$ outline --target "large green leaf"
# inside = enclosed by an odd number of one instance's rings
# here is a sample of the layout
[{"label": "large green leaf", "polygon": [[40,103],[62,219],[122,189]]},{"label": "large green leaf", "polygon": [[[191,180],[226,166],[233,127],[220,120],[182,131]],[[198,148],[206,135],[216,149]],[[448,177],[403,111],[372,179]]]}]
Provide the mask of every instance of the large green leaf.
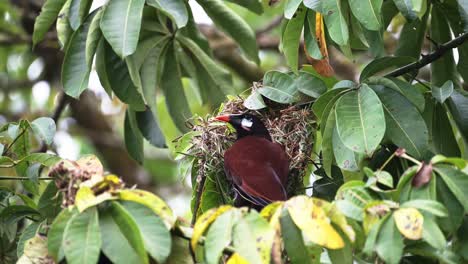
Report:
[{"label": "large green leaf", "polygon": [[333,132],[336,127],[336,117],[335,112],[333,107],[328,116],[326,121],[322,121],[322,125],[326,123],[326,126],[322,133],[322,156],[323,167],[327,176],[332,177],[333,152]]},{"label": "large green leaf", "polygon": [[404,17],[410,21],[417,19],[417,15],[413,10],[413,5],[411,0],[393,0],[393,1],[398,9]]},{"label": "large green leaf", "polygon": [[468,95],[464,94],[459,91],[454,91],[451,96],[448,102],[450,112],[454,120],[457,125],[461,135],[464,138],[465,142],[468,142]]},{"label": "large green leaf", "polygon": [[356,152],[365,153],[369,156],[375,150],[381,141],[385,133],[385,117],[381,102],[373,90],[369,88],[370,87],[363,83],[359,90],[350,92],[342,96],[336,103],[336,124],[339,135],[345,146]]},{"label": "large green leaf", "polygon": [[18,258],[20,258],[24,253],[25,243],[36,235],[42,223],[38,222],[33,222],[24,229],[21,234],[18,241],[17,250],[16,250]]},{"label": "large green leaf", "polygon": [[448,211],[448,217],[438,218],[438,222],[441,229],[448,233],[452,233],[457,230],[462,222],[464,214],[464,209],[463,205],[459,202],[457,198],[450,189],[447,185],[443,179],[437,180],[437,198],[440,203],[444,204]]},{"label": "large green leaf", "polygon": [[102,17],[103,11],[102,9],[99,9],[96,13],[90,24],[86,39],[86,46],[85,50],[86,56],[86,62],[88,66],[92,65],[94,55],[97,49],[97,48],[102,36],[102,33],[100,29],[100,22]]},{"label": "large green leaf", "polygon": [[324,82],[319,78],[309,73],[304,71],[300,71],[299,76],[295,79],[296,85],[299,91],[302,93],[314,98],[319,98],[320,96],[321,95],[327,91],[327,87],[326,87]]},{"label": "large green leaf", "polygon": [[292,19],[302,2],[302,0],[288,0],[286,3],[284,10],[284,17],[287,19]]},{"label": "large green leaf", "polygon": [[360,80],[361,82],[372,76],[382,72],[397,68],[411,63],[415,61],[415,58],[409,57],[381,57],[383,58],[379,58],[372,61],[367,65],[365,67],[362,71],[360,76]]},{"label": "large green leaf", "polygon": [[428,243],[432,246],[437,249],[443,250],[445,248],[446,244],[447,243],[444,235],[439,227],[435,221],[434,218],[429,216],[430,215],[425,214],[424,216],[423,227],[423,231],[422,238]]},{"label": "large green leaf", "polygon": [[[404,24],[401,32],[396,51],[395,52],[395,56],[405,56],[412,57],[419,60],[421,52],[422,46],[425,39],[426,33],[427,24],[429,16],[429,12],[426,13],[421,20],[415,19],[414,21]],[[410,2],[410,0],[405,0]]]},{"label": "large green leaf", "polygon": [[181,73],[180,66],[176,58],[174,43],[169,43],[165,55],[163,72],[160,86],[164,94],[167,108],[174,123],[180,132],[188,132],[186,121],[193,116],[192,115],[186,98],[181,80]]},{"label": "large green leaf", "polygon": [[325,22],[327,26],[328,32],[332,40],[339,45],[347,45],[349,38],[349,33],[348,26],[342,11],[341,5],[341,1],[337,0],[328,0],[322,2],[322,8]]},{"label": "large green leaf", "polygon": [[244,7],[255,13],[259,15],[263,13],[263,9],[262,2],[261,0],[226,0],[228,1]]},{"label": "large green leaf", "polygon": [[[442,86],[447,80],[452,80],[456,85],[458,82],[458,78],[457,74],[456,67],[453,55],[453,51],[450,49],[440,58],[431,63],[431,79],[432,85],[438,86]],[[437,43],[444,43],[449,41],[452,39],[451,35],[451,31],[447,21],[445,18],[441,9],[436,7],[432,8],[431,19],[431,38]],[[437,49],[437,47],[433,47],[433,49]]]},{"label": "large green leaf", "polygon": [[101,233],[106,235],[102,235],[102,250],[106,257],[112,261],[112,263],[117,264],[140,263],[140,258],[137,253],[130,244],[126,237],[120,229],[113,217],[113,213],[108,206],[99,212],[99,222]]},{"label": "large green leaf", "polygon": [[283,51],[286,57],[287,63],[293,72],[297,73],[298,69],[299,49],[301,35],[307,9],[302,6],[300,6],[297,10],[294,17],[293,17],[288,21],[284,32],[282,36],[282,43]]},{"label": "large green leaf", "polygon": [[88,13],[92,3],[92,0],[69,0],[71,1],[69,15],[69,19],[71,28],[75,31],[76,31],[83,22],[85,18]]},{"label": "large green leaf", "polygon": [[317,99],[312,106],[313,113],[320,119],[318,120],[322,123],[326,122],[327,118],[326,118],[323,118],[325,113],[328,118],[328,113],[325,111],[330,109],[332,108],[328,106],[334,106],[334,105],[339,98],[345,93],[351,89],[342,88],[338,88],[340,89],[334,89],[330,90],[323,94]]},{"label": "large green leaf", "polygon": [[65,255],[68,263],[75,264],[92,264],[97,263],[101,247],[101,234],[99,229],[97,208],[89,208],[89,209],[73,217],[66,226],[63,237],[63,246]]},{"label": "large green leaf", "polygon": [[288,74],[277,71],[270,71],[265,74],[263,81],[263,86],[257,91],[264,96],[276,102],[283,103],[292,103],[297,101],[297,86],[292,77]]},{"label": "large green leaf", "polygon": [[320,50],[319,45],[317,41],[316,34],[316,14],[315,12],[311,10],[307,10],[306,19],[304,22],[304,42],[305,48],[309,56],[310,56],[315,59],[319,60],[323,58],[323,56]]},{"label": "large green leaf", "polygon": [[283,238],[285,249],[290,260],[292,264],[296,264],[311,263],[311,258],[307,253],[307,249],[304,242],[301,230],[295,225],[291,217],[287,211],[284,211],[280,218],[281,229],[281,233]]},{"label": "large green leaf", "polygon": [[103,82],[103,86],[110,85],[110,87],[117,97],[123,102],[127,103],[132,110],[139,111],[144,111],[146,108],[142,96],[138,91],[131,79],[126,62],[119,57],[112,49],[107,42],[103,41],[103,48],[97,52],[105,52],[102,55],[105,62],[104,69],[105,74],[99,74],[106,80]]},{"label": "large green leaf", "polygon": [[465,212],[468,212],[468,194],[466,190],[468,190],[468,175],[462,172],[462,171],[450,166],[441,164],[434,167],[435,171],[439,174],[450,190],[455,196],[462,205],[463,205]]},{"label": "large green leaf", "polygon": [[46,117],[40,117],[31,122],[31,127],[36,135],[47,144],[51,144],[53,140],[56,130],[56,126],[54,120],[50,118]]},{"label": "large green leaf", "polygon": [[378,86],[373,86],[374,90],[378,95],[382,103],[385,112],[386,128],[386,136],[394,143],[398,146],[404,148],[410,154],[419,159],[423,157],[428,148],[428,130],[423,118],[416,108],[403,96],[397,92],[391,89]]},{"label": "large green leaf", "polygon": [[77,211],[71,210],[67,208],[62,210],[56,218],[52,224],[48,232],[48,250],[49,254],[57,263],[61,261],[64,257],[64,253],[62,245],[63,238],[65,229],[68,223],[72,218]]},{"label": "large green leaf", "polygon": [[34,30],[32,40],[33,38],[33,45],[35,45],[42,40],[52,24],[53,24],[66,1],[67,0],[47,0],[42,7],[41,12],[35,21],[34,26]]},{"label": "large green leaf", "polygon": [[156,147],[163,148],[167,147],[165,141],[164,135],[163,135],[159,126],[158,122],[152,112],[148,107],[144,112],[135,112],[136,119],[138,127],[144,138],[151,144]]},{"label": "large green leaf", "polygon": [[434,85],[432,87],[432,95],[436,100],[437,102],[441,103],[441,104],[445,102],[446,99],[450,97],[454,90],[453,83],[451,80],[447,80],[441,87],[438,87]]},{"label": "large green leaf", "polygon": [[73,33],[73,31],[70,26],[69,21],[69,13],[71,1],[66,1],[66,2],[62,7],[57,17],[56,28],[58,41],[61,48],[62,49],[63,49],[67,46],[68,42],[68,41]]},{"label": "large green leaf", "polygon": [[164,263],[169,255],[171,247],[171,236],[164,223],[151,209],[141,204],[133,202],[122,202],[122,205],[125,209],[131,215],[141,232],[146,251],[159,263]]},{"label": "large green leaf", "polygon": [[112,48],[119,57],[123,58],[134,53],[137,47],[141,24],[143,8],[146,0],[111,0],[105,7],[101,22],[101,29],[104,36],[110,44]]},{"label": "large green leaf", "polygon": [[337,166],[344,170],[351,171],[355,171],[360,170],[356,161],[355,154],[352,150],[346,147],[341,140],[338,134],[336,127],[333,130],[332,143],[333,147],[333,151]]},{"label": "large green leaf", "polygon": [[205,245],[204,243],[205,255],[204,253],[206,263],[211,264],[215,264],[219,263],[219,260],[225,247],[231,243],[232,237],[232,229],[235,222],[237,220],[235,216],[235,211],[231,210],[224,213],[216,218],[215,223],[211,224],[206,234]]},{"label": "large green leaf", "polygon": [[435,216],[446,217],[448,214],[448,212],[444,205],[436,201],[432,200],[418,200],[414,199],[416,200],[411,200],[400,205],[401,208],[414,208],[423,210],[432,214]]},{"label": "large green leaf", "polygon": [[259,62],[258,49],[255,34],[248,24],[238,15],[230,9],[220,0],[198,0],[197,2],[201,5],[206,12],[217,26],[233,38],[239,45],[248,58],[257,63]]},{"label": "large green leaf", "polygon": [[175,22],[178,28],[184,27],[187,24],[188,20],[188,13],[186,7],[186,6],[183,0],[173,0],[169,1],[165,0],[147,0],[148,4],[157,8],[164,12],[167,15]]},{"label": "large green leaf", "polygon": [[460,157],[460,150],[457,143],[451,124],[444,106],[436,104],[433,111],[432,128],[432,139],[435,150],[437,154],[442,154],[446,156],[453,157]]},{"label": "large green leaf", "polygon": [[349,3],[351,10],[356,18],[361,22],[364,27],[370,30],[379,30],[381,26],[380,10],[382,5],[383,0],[350,0]]},{"label": "large green leaf", "polygon": [[90,25],[95,13],[92,13],[86,20],[83,25],[80,26],[77,31],[74,32],[69,41],[69,44],[66,49],[62,70],[62,83],[66,94],[75,98],[79,98],[80,94],[88,87],[89,76],[91,68],[91,64],[88,64],[86,60],[86,41]]},{"label": "large green leaf", "polygon": [[393,217],[388,217],[382,225],[376,242],[375,248],[380,258],[389,264],[398,264],[403,254],[403,249],[404,245],[402,236],[396,227]]},{"label": "large green leaf", "polygon": [[143,138],[140,132],[136,121],[135,112],[127,109],[124,122],[124,134],[125,144],[128,152],[131,157],[139,163],[143,164],[144,159],[144,155],[143,151],[144,147],[143,142]]}]

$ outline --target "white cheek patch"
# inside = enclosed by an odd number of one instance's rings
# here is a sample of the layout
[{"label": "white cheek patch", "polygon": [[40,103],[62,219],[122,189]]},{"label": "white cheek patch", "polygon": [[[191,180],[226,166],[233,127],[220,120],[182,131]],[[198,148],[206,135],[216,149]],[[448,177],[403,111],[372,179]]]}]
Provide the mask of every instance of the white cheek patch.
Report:
[{"label": "white cheek patch", "polygon": [[246,119],[242,119],[241,126],[245,129],[249,131],[250,131],[251,126],[252,128],[253,122],[250,120]]}]

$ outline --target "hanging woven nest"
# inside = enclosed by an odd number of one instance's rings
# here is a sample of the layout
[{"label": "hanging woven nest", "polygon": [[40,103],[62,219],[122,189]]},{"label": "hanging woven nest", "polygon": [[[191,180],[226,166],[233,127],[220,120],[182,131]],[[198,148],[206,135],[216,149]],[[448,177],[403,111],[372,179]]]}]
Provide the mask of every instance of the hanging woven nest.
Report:
[{"label": "hanging woven nest", "polygon": [[[289,196],[304,193],[303,179],[310,172],[311,158],[314,141],[313,137],[316,126],[316,122],[309,105],[294,106],[276,103],[269,101],[265,102],[268,107],[260,110],[249,110],[244,105],[244,100],[239,97],[230,100],[224,104],[216,115],[248,113],[256,115],[261,119],[268,129],[273,140],[283,145],[290,161],[290,172],[288,178],[287,191]],[[191,147],[186,154],[193,162],[192,173],[193,194],[192,205],[192,211],[198,215],[213,207],[223,204],[232,204],[233,190],[224,173],[224,153],[234,142],[236,138],[235,130],[214,120],[210,117],[194,119]]]}]

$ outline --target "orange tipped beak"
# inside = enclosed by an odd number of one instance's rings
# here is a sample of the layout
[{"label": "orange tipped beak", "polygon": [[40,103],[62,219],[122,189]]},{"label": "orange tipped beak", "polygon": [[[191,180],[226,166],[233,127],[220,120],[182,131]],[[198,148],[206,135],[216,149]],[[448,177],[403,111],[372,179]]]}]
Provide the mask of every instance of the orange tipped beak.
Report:
[{"label": "orange tipped beak", "polygon": [[214,117],[216,118],[214,119],[225,122],[229,122],[230,120],[230,119],[229,115],[223,115],[221,116]]}]

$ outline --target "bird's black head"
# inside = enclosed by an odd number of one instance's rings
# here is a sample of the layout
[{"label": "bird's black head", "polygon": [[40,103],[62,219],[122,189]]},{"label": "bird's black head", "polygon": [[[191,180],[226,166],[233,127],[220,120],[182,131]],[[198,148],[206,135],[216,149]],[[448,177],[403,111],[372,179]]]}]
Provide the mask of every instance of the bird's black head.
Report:
[{"label": "bird's black head", "polygon": [[215,119],[221,121],[230,123],[235,129],[237,133],[237,138],[239,139],[246,136],[254,136],[263,137],[271,141],[271,137],[267,129],[261,120],[257,116],[249,114],[238,114],[236,115],[225,115],[216,117]]}]

